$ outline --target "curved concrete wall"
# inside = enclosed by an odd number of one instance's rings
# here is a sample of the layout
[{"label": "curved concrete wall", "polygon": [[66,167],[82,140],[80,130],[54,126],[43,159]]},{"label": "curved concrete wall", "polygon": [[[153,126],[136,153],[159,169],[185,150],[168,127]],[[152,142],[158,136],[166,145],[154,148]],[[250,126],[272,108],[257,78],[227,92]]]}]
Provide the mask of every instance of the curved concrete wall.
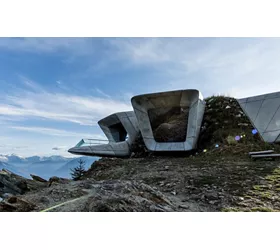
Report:
[{"label": "curved concrete wall", "polygon": [[[193,89],[191,90],[182,90],[166,92],[147,94],[142,95],[134,96],[131,100],[132,105],[139,124],[139,128],[143,137],[144,142],[147,148],[151,151],[187,151],[196,148],[196,144],[197,142],[204,113],[205,105],[202,95],[198,90]],[[187,123],[187,130],[186,137],[184,142],[157,142],[154,137],[148,112],[152,109],[161,108],[171,108],[174,107],[189,108]]]},{"label": "curved concrete wall", "polygon": [[118,142],[125,141],[126,134],[128,136],[128,140],[126,141],[130,144],[133,143],[139,131],[138,122],[135,115],[133,111],[130,111],[126,112],[121,112],[115,113],[104,118],[97,122],[110,142]]},{"label": "curved concrete wall", "polygon": [[252,124],[258,131],[263,140],[270,143],[276,142],[280,142],[280,92],[271,93],[257,96],[240,99],[238,101],[241,107],[245,113],[249,118]]},{"label": "curved concrete wall", "polygon": [[99,125],[108,139],[110,143],[91,146],[83,146],[70,148],[68,152],[73,154],[93,156],[113,156],[124,157],[130,155],[130,148],[131,144],[135,141],[136,137],[139,132],[138,123],[135,115],[133,111],[126,112],[121,112],[110,115],[104,118],[98,122]]}]

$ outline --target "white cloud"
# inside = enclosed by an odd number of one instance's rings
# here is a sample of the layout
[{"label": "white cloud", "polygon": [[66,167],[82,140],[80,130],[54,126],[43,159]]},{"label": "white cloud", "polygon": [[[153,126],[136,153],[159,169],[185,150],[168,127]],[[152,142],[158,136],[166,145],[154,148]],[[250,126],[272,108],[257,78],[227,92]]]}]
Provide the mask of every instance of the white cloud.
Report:
[{"label": "white cloud", "polygon": [[[200,89],[205,96],[217,93],[230,93],[236,97],[242,97],[270,92],[278,91],[277,85],[280,74],[278,69],[280,64],[280,47],[279,38],[114,38],[99,39],[81,38],[1,38],[0,43],[0,48],[16,51],[25,51],[31,53],[53,53],[65,51],[69,61],[78,56],[84,56],[88,61],[88,65],[83,72],[74,72],[79,78],[97,75],[96,68],[102,65],[101,70],[107,73],[111,71],[110,63],[116,63],[122,69],[132,67],[144,67],[155,70],[162,75],[164,79],[149,85],[149,92],[156,90],[164,91],[169,89],[194,88]],[[59,84],[61,89],[66,89],[63,85]],[[101,91],[96,90],[102,95]],[[31,83],[26,81],[27,85]]]},{"label": "white cloud", "polygon": [[63,150],[67,149],[67,146],[59,146],[57,147],[53,147],[52,150],[57,151]]},{"label": "white cloud", "polygon": [[164,51],[168,45],[162,39],[154,38],[140,38],[138,39],[119,38],[115,39],[108,40],[111,46],[115,47],[116,51],[120,57],[127,58],[131,60],[135,63],[155,63],[164,62],[168,61],[172,59],[170,53]]},{"label": "white cloud", "polygon": [[[164,91],[169,89],[192,88],[197,88],[206,96],[217,93],[229,93],[237,97],[242,97],[270,92],[278,91],[278,81],[280,74],[278,69],[280,64],[280,47],[279,38],[117,38],[113,39],[65,38],[1,38],[0,43],[0,48],[18,51],[25,51],[31,53],[48,53],[65,52],[68,61],[73,61],[73,58],[84,56],[88,63],[84,71],[72,73],[79,78],[103,74],[97,70],[102,65],[100,70],[105,74],[112,71],[114,67],[109,67],[111,63],[117,63],[119,69],[126,69],[132,67],[145,67],[153,70],[151,74],[156,72],[161,75],[161,80],[155,81],[148,84],[148,93],[157,90]],[[98,93],[108,99],[108,95],[98,88]],[[26,80],[25,84],[32,88],[32,82]],[[60,89],[64,89],[67,87],[58,83]],[[73,122],[81,123],[79,119]]]},{"label": "white cloud", "polygon": [[8,160],[6,156],[1,156],[0,154],[0,163],[2,161],[3,162],[7,162]]},{"label": "white cloud", "polygon": [[18,126],[11,126],[8,128],[22,131],[30,132],[34,133],[45,134],[50,136],[67,137],[89,138],[104,139],[104,136],[97,134],[89,134],[81,133],[70,131],[57,129],[41,127],[36,127]]},{"label": "white cloud", "polygon": [[[0,104],[0,114],[6,118],[9,119],[17,117],[21,119],[28,117],[34,117],[54,120],[59,121],[64,121],[86,125],[95,125],[98,120],[108,115],[117,111],[123,111],[132,110],[131,105],[127,102],[123,102],[111,99],[96,97],[61,94],[62,93],[53,93],[45,91],[37,84],[31,81],[24,80],[27,81],[32,89],[32,91],[22,91],[19,93],[7,96],[3,96],[4,103]],[[104,92],[103,95],[107,95]]]},{"label": "white cloud", "polygon": [[105,93],[101,90],[99,88],[95,88],[96,92],[107,98],[111,98],[111,96]]},{"label": "white cloud", "polygon": [[29,89],[34,91],[37,92],[39,91],[43,93],[44,91],[44,89],[40,86],[31,80],[21,75],[19,75],[19,77],[21,80],[21,81],[25,86],[26,87]]},{"label": "white cloud", "polygon": [[152,39],[116,39],[110,41],[111,45],[115,47],[119,58],[136,66],[153,67],[166,76],[166,80],[159,84],[149,85],[149,91],[163,91],[171,89],[192,88],[197,88],[206,96],[218,93],[228,93],[238,98],[243,97],[271,92],[279,91],[279,85],[280,73],[279,69],[280,61],[280,42],[279,38],[208,38],[154,38]]}]

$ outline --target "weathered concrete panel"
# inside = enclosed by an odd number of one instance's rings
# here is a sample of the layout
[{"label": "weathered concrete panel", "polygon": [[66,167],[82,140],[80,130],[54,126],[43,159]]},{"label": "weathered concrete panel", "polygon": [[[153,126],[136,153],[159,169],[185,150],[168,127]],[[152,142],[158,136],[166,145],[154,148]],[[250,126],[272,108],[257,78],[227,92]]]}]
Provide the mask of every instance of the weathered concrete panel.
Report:
[{"label": "weathered concrete panel", "polygon": [[239,104],[241,105],[242,104],[246,104],[247,100],[247,98],[241,98],[243,99],[238,99]]},{"label": "weathered concrete panel", "polygon": [[245,103],[243,107],[247,110],[247,112],[251,114],[251,117],[252,121],[255,121],[257,117],[259,111],[263,102],[263,100],[258,100],[260,101],[255,101],[247,103]]},{"label": "weathered concrete panel", "polygon": [[[199,134],[200,128],[204,113],[205,103],[201,94],[198,90],[178,90],[180,91],[175,91],[156,93],[134,96],[131,100],[132,105],[139,124],[139,128],[143,137],[145,145],[149,150],[154,151],[185,151],[194,149],[196,145]],[[152,129],[151,122],[148,112],[151,109],[164,108],[168,109],[173,107],[189,108],[186,121],[188,122],[187,126],[187,130],[186,137],[184,142],[157,142],[154,137]]]},{"label": "weathered concrete panel", "polygon": [[280,142],[280,136],[279,138],[280,132],[280,92],[271,93],[262,95],[245,98],[239,99],[238,101],[245,114],[248,116],[252,124],[258,131],[263,140],[270,143],[276,142]]},{"label": "weathered concrete panel", "polygon": [[279,107],[280,103],[280,98],[275,98],[271,99],[267,99],[263,100],[263,103],[254,122],[256,123],[254,124],[258,124],[258,129],[260,133],[262,133],[266,131],[272,120]]},{"label": "weathered concrete panel", "polygon": [[276,110],[276,112],[268,127],[267,126],[267,131],[271,131],[280,130],[280,107],[277,112]]},{"label": "weathered concrete panel", "polygon": [[157,143],[154,139],[155,138],[151,138],[143,137],[144,142],[147,148],[152,151],[156,151]]},{"label": "weathered concrete panel", "polygon": [[261,135],[264,140],[269,143],[277,142],[277,139],[280,133],[280,130],[276,130],[278,131],[274,131],[266,132],[262,134]]}]

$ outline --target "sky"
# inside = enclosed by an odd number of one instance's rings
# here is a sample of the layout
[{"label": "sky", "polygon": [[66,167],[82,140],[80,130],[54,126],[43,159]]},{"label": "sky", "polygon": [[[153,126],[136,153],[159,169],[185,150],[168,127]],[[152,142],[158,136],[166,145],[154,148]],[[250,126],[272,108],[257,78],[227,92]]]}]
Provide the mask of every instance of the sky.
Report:
[{"label": "sky", "polygon": [[199,89],[204,97],[221,94],[240,98],[273,92],[280,91],[280,38],[275,38],[0,38],[0,155],[15,154],[23,156],[44,155],[55,155],[72,156],[66,150],[74,146],[83,138],[93,138],[106,139],[96,122],[102,118],[115,112],[133,110],[130,102],[131,96],[147,93],[183,89]]}]

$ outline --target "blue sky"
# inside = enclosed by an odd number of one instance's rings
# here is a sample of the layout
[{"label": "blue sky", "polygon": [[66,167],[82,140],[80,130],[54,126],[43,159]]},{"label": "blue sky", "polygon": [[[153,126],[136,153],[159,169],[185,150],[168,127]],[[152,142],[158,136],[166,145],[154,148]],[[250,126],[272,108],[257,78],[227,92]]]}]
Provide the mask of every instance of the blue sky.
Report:
[{"label": "blue sky", "polygon": [[238,98],[271,92],[280,91],[280,39],[276,38],[0,38],[0,154],[8,154],[15,153],[23,156],[61,154],[68,157],[67,149],[73,146],[82,138],[105,138],[96,123],[100,119],[114,112],[132,110],[130,99],[133,95],[152,92],[194,88],[199,89],[205,97],[215,94],[226,94]]}]

